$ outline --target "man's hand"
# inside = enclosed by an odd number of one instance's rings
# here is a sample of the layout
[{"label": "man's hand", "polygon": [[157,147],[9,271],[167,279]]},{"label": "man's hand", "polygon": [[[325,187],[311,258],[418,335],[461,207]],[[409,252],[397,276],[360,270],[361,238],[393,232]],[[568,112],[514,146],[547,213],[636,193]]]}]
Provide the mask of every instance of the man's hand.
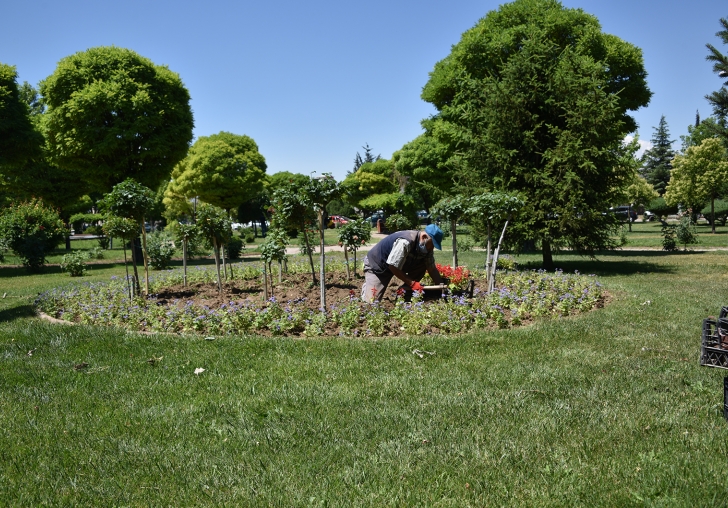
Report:
[{"label": "man's hand", "polygon": [[424,291],[424,288],[419,281],[413,281],[411,285],[412,290],[415,291],[420,291],[420,292]]}]

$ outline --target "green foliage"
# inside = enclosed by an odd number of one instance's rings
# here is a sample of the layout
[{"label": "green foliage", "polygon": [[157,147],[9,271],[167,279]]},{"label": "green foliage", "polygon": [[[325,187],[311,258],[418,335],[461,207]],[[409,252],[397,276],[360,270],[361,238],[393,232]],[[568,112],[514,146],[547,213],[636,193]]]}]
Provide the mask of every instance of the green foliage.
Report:
[{"label": "green foliage", "polygon": [[[716,222],[719,222],[721,226],[725,226],[728,219],[728,200],[717,199],[713,202],[715,218]],[[710,204],[701,209],[701,214],[705,217],[710,221],[711,219],[711,208]]]},{"label": "green foliage", "polygon": [[225,246],[226,252],[228,259],[233,260],[240,259],[242,251],[245,247],[245,245],[242,238],[234,234],[230,238]]},{"label": "green foliage", "polygon": [[597,19],[579,9],[564,8],[560,3],[548,0],[516,0],[490,12],[471,29],[464,33],[447,57],[436,64],[421,96],[437,108],[439,119],[446,123],[437,139],[459,150],[467,162],[458,175],[463,186],[480,189],[486,181],[493,189],[529,195],[521,219],[513,228],[521,238],[539,240],[543,247],[544,263],[552,265],[551,245],[566,244],[580,253],[591,254],[598,250],[615,246],[611,235],[617,231],[614,222],[602,213],[611,206],[616,189],[622,187],[632,169],[622,166],[623,140],[626,134],[635,130],[636,122],[626,113],[647,104],[650,96],[641,51],[636,47],[602,31]]},{"label": "green foliage", "polygon": [[225,210],[208,204],[203,204],[198,207],[197,216],[197,226],[202,236],[214,245],[224,245],[232,235],[231,221],[229,219]]},{"label": "green foliage", "polygon": [[409,230],[417,227],[416,223],[412,218],[399,213],[395,213],[390,215],[386,217],[385,222],[385,226],[389,232],[394,232],[406,230]]},{"label": "green foliage", "polygon": [[343,189],[330,173],[323,173],[321,177],[311,177],[303,188],[303,192],[308,201],[316,207],[319,211],[325,212],[327,205],[334,200],[341,197]]},{"label": "green foliage", "polygon": [[37,133],[30,119],[30,112],[27,104],[21,99],[17,83],[17,74],[15,67],[0,63],[0,172],[6,165],[21,166],[30,158],[37,155],[42,138]]},{"label": "green foliage", "polygon": [[378,201],[394,201],[394,199],[383,197],[399,194],[399,188],[393,170],[393,163],[386,159],[379,159],[373,162],[365,162],[354,172],[347,176],[341,185],[345,201],[352,205],[365,211],[376,210],[384,207],[378,205]]},{"label": "green foliage", "polygon": [[163,270],[169,268],[171,260],[176,251],[171,234],[165,231],[157,231],[148,235],[147,240],[147,254],[149,258],[149,262],[152,267],[157,270]]},{"label": "green foliage", "polygon": [[371,238],[371,226],[369,222],[363,219],[356,219],[358,220],[352,220],[337,229],[339,241],[348,251],[354,252],[367,243]]},{"label": "green foliage", "polygon": [[141,225],[145,216],[149,213],[154,206],[154,192],[149,188],[142,185],[132,178],[129,178],[114,186],[111,191],[102,198],[99,202],[100,207],[111,215],[132,219]]},{"label": "green foliage", "polygon": [[69,222],[77,235],[83,232],[83,223],[86,223],[95,225],[104,218],[101,214],[84,213],[77,213],[70,216]]},{"label": "green foliage", "polygon": [[97,247],[92,247],[87,253],[87,255],[88,259],[97,260],[99,260],[104,259],[105,255],[102,247],[96,246]]},{"label": "green foliage", "polygon": [[107,216],[102,227],[103,232],[109,237],[114,238],[119,238],[125,241],[129,241],[137,238],[140,234],[140,228],[138,222],[133,219],[111,215]]},{"label": "green foliage", "polygon": [[654,128],[655,132],[651,140],[652,147],[643,154],[641,173],[649,183],[653,186],[660,196],[664,195],[671,177],[672,160],[675,155],[672,145],[674,140],[670,140],[668,128],[664,115],[660,118],[659,127]]},{"label": "green foliage", "polygon": [[235,209],[243,203],[252,199],[262,192],[264,188],[266,165],[264,157],[259,153],[257,145],[253,139],[245,135],[238,135],[223,131],[214,135],[200,137],[190,149],[186,157],[173,169],[172,178],[165,192],[165,204],[169,203],[176,195],[186,198],[199,197],[202,201],[227,210]]},{"label": "green foliage", "polygon": [[676,226],[667,223],[663,223],[661,230],[662,240],[662,246],[663,250],[670,252],[677,250],[676,231]]},{"label": "green foliage", "polygon": [[40,200],[34,199],[23,203],[11,205],[0,213],[0,236],[6,240],[8,247],[14,251],[21,259],[24,266],[32,271],[37,271],[44,265],[46,256],[60,243],[64,240],[68,232],[56,211],[47,206]]},{"label": "green foliage", "polygon": [[86,266],[85,261],[87,258],[86,254],[80,251],[76,251],[64,255],[60,266],[62,271],[69,274],[72,277],[78,277],[83,276],[86,272]]},{"label": "green foliage", "polygon": [[251,228],[246,228],[242,230],[241,234],[247,244],[251,244],[255,242],[255,231]]},{"label": "green foliage", "polygon": [[155,189],[170,174],[174,165],[184,157],[192,138],[193,118],[190,106],[190,97],[179,76],[164,66],[159,66],[130,50],[112,46],[94,48],[63,58],[52,75],[40,83],[40,91],[48,107],[44,117],[44,126],[52,160],[60,167],[77,170],[99,191],[106,192],[114,185],[128,178],[133,178],[144,185]]},{"label": "green foliage", "polygon": [[676,239],[678,243],[682,244],[684,249],[687,250],[688,245],[700,243],[699,241],[695,225],[692,221],[690,216],[687,214],[682,216],[676,228]]},{"label": "green foliage", "polygon": [[[723,84],[724,86],[719,90],[707,96],[706,97],[713,107],[714,114],[719,118],[723,119],[720,132],[723,137],[728,139],[728,129],[725,124],[724,120],[728,117],[728,88],[725,87],[728,85],[728,78]],[[710,54],[705,58],[713,64],[713,71],[721,77],[724,78],[728,77],[728,55],[725,55],[711,44],[706,44]],[[728,44],[728,18],[720,18],[719,22],[722,28],[716,35],[721,38],[724,44]]]},{"label": "green foliage", "polygon": [[271,228],[268,233],[265,240],[260,247],[261,257],[269,266],[274,261],[282,261],[286,259],[286,247],[288,243],[288,238],[284,230],[276,228]]},{"label": "green foliage", "polygon": [[666,201],[663,197],[659,197],[654,199],[649,202],[647,209],[653,213],[661,219],[678,212],[678,208],[677,205],[668,205]]}]

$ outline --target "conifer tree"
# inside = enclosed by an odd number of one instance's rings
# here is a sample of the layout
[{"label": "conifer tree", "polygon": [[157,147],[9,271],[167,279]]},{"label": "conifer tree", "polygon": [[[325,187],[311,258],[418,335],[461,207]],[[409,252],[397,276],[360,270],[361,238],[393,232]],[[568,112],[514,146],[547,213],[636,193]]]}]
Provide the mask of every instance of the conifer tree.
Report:
[{"label": "conifer tree", "polygon": [[655,189],[661,196],[664,195],[667,185],[670,179],[671,162],[675,155],[672,145],[673,141],[669,139],[669,130],[664,115],[660,119],[659,127],[654,128],[655,132],[651,140],[653,147],[645,152],[642,159],[643,164],[640,171],[642,175]]}]

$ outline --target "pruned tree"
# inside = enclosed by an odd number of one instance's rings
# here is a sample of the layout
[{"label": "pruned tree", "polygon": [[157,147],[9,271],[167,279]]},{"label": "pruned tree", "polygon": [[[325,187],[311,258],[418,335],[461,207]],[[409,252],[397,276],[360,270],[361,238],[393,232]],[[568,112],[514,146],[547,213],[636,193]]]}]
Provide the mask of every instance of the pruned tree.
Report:
[{"label": "pruned tree", "polygon": [[457,221],[465,217],[469,206],[468,199],[464,196],[460,195],[456,195],[443,198],[434,205],[431,210],[431,215],[441,217],[449,222],[451,231],[453,255],[452,266],[454,268],[458,267],[457,246]]},{"label": "pruned tree", "polygon": [[43,123],[51,160],[56,166],[81,172],[84,180],[100,192],[108,192],[112,187],[128,178],[133,178],[142,185],[156,189],[162,181],[168,178],[173,168],[186,154],[192,137],[193,120],[189,93],[178,75],[164,66],[159,66],[130,50],[112,46],[92,48],[63,58],[52,75],[41,82],[40,91],[47,108]]},{"label": "pruned tree", "polygon": [[205,203],[200,205],[197,211],[197,226],[202,236],[210,242],[213,248],[217,274],[218,292],[222,294],[222,283],[220,271],[221,261],[221,247],[226,244],[232,234],[231,222],[226,211],[221,208]]},{"label": "pruned tree", "polygon": [[[134,220],[141,233],[143,260],[145,271],[145,295],[149,295],[149,276],[146,231],[144,227],[145,218],[154,206],[154,192],[133,179],[129,178],[111,188],[111,192],[105,195],[99,203],[102,209],[110,215]],[[137,293],[141,293],[137,268],[136,249],[132,248],[132,257],[137,287]]]},{"label": "pruned tree", "polygon": [[303,191],[306,198],[314,207],[318,214],[320,238],[320,271],[319,275],[320,289],[320,300],[322,313],[326,311],[325,264],[324,233],[326,229],[325,219],[326,207],[332,201],[340,197],[342,192],[341,186],[333,177],[330,173],[324,173],[319,177],[312,177],[304,188]]},{"label": "pruned tree", "polygon": [[342,226],[338,229],[339,243],[344,249],[347,274],[347,279],[350,280],[349,252],[353,252],[354,275],[356,278],[357,250],[367,243],[371,237],[371,225],[365,219],[359,219],[350,221]]},{"label": "pruned tree", "polygon": [[[102,227],[105,234],[109,237],[117,238],[122,240],[122,244],[124,255],[124,262],[126,274],[126,282],[130,301],[133,297],[132,292],[132,288],[139,288],[138,280],[130,281],[127,259],[126,248],[126,242],[131,242],[133,251],[133,243],[140,233],[139,224],[134,219],[115,216],[113,215],[107,215],[104,219]],[[136,264],[133,271],[136,275]]]}]

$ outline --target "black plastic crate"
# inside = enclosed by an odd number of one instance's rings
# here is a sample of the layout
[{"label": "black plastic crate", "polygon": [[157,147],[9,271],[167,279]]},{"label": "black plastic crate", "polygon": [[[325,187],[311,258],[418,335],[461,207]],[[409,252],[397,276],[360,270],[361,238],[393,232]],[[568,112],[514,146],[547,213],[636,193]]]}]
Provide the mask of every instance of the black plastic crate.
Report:
[{"label": "black plastic crate", "polygon": [[728,319],[722,319],[716,320],[708,318],[703,320],[703,325],[701,343],[701,350],[700,365],[704,366],[728,369]]}]

